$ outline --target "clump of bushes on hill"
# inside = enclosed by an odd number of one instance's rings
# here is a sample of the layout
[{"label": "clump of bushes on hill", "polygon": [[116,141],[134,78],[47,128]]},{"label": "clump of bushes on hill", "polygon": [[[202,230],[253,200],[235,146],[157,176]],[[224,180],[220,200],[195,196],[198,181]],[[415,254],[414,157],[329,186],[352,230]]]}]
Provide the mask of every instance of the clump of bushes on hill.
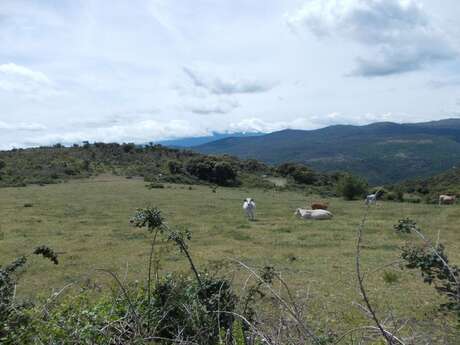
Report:
[{"label": "clump of bushes on hill", "polygon": [[366,194],[368,189],[368,185],[366,181],[359,177],[348,174],[344,174],[339,180],[337,186],[337,194],[342,197],[346,200],[353,200],[358,198],[362,198]]},{"label": "clump of bushes on hill", "polygon": [[307,167],[303,165],[292,163],[285,163],[277,166],[276,172],[280,175],[284,177],[291,177],[296,183],[301,184],[305,184],[309,185],[313,184],[317,182],[318,176],[314,171]]},{"label": "clump of bushes on hill", "polygon": [[319,193],[321,194],[326,193],[330,195],[334,195],[334,190],[339,180],[343,174],[339,173],[328,174],[316,172],[310,168],[302,164],[294,163],[284,163],[275,168],[275,173],[287,179],[289,183],[285,187],[285,189],[296,188],[302,188],[306,191],[312,193]]},{"label": "clump of bushes on hill", "polygon": [[190,184],[209,183],[225,186],[237,186],[242,182],[237,176],[242,174],[251,175],[264,174],[272,170],[264,164],[253,160],[241,160],[235,157],[227,156],[217,157],[204,155],[190,151],[173,149],[157,145],[140,146],[130,143],[123,144],[111,143],[97,143],[91,144],[87,142],[80,146],[65,147],[59,144],[52,147],[45,147],[26,149],[16,149],[9,151],[0,151],[0,186],[24,186],[28,184],[44,184],[57,183],[65,180],[88,177],[103,173],[109,173],[122,176],[136,176],[143,177],[148,182],[157,182],[161,175],[161,182],[180,183]]},{"label": "clump of bushes on hill", "polygon": [[0,151],[0,187],[9,186],[25,186],[29,184],[46,184],[57,183],[72,179],[85,178],[105,173],[129,177],[143,177],[146,182],[189,184],[208,184],[231,187],[242,185],[258,188],[270,188],[274,186],[263,176],[281,176],[287,179],[286,189],[295,188],[318,187],[319,192],[326,191],[331,192],[335,187],[342,174],[338,173],[334,174],[319,173],[301,164],[288,163],[275,167],[270,167],[263,163],[253,159],[243,160],[229,155],[215,156],[205,155],[186,150],[173,149],[153,144],[141,146],[130,143],[121,144],[113,143],[97,143],[91,144],[86,142],[81,145],[75,145],[68,147],[59,144],[52,147],[45,147],[26,149],[16,149],[9,151]]},{"label": "clump of bushes on hill", "polygon": [[380,191],[381,196],[380,197],[381,200],[391,201],[402,202],[404,201],[404,191],[400,188],[396,188],[388,189],[381,188]]},{"label": "clump of bushes on hill", "polygon": [[188,162],[186,168],[187,172],[201,180],[216,184],[220,186],[236,186],[240,184],[240,182],[237,178],[237,170],[228,162],[222,159],[218,159],[213,157],[201,157],[192,159]]}]

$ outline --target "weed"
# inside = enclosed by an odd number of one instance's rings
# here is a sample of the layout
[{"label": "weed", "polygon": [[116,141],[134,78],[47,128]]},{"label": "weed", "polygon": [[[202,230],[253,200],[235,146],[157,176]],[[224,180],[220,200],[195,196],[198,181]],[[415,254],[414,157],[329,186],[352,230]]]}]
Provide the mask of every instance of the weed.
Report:
[{"label": "weed", "polygon": [[394,284],[398,282],[399,282],[400,276],[396,273],[392,271],[384,271],[383,274],[383,280],[388,284]]}]

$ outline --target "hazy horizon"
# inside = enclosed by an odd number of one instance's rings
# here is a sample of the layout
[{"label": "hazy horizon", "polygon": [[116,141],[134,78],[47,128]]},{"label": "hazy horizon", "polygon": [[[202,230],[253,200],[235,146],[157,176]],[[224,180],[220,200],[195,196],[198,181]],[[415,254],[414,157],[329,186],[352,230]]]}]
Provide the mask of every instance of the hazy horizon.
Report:
[{"label": "hazy horizon", "polygon": [[460,117],[460,5],[459,1],[411,0],[297,0],[256,2],[240,0],[216,2],[205,0],[187,2],[156,0],[111,1],[71,0],[3,0],[0,7],[0,149],[89,141],[141,143],[188,137],[206,136],[214,132],[271,132],[283,129],[315,129],[337,124],[360,125],[384,121],[408,123]]}]

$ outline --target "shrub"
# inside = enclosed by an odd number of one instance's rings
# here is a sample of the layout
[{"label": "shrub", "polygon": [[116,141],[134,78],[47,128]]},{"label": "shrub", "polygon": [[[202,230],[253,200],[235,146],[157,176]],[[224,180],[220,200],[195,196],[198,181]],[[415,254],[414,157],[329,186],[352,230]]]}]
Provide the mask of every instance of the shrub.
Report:
[{"label": "shrub", "polygon": [[390,201],[394,201],[403,202],[404,200],[404,194],[402,190],[398,189],[399,190],[395,190],[384,193],[382,199]]},{"label": "shrub", "polygon": [[442,309],[456,312],[460,321],[460,287],[459,282],[460,274],[460,270],[457,266],[449,265],[449,261],[447,256],[444,252],[444,246],[440,243],[436,248],[432,248],[428,243],[423,245],[407,245],[403,248],[401,256],[406,262],[406,267],[410,269],[420,269],[424,282],[430,285],[433,285],[438,293],[447,297],[448,302],[440,305]]},{"label": "shrub", "polygon": [[129,144],[124,144],[123,143],[122,148],[125,153],[130,153],[135,151],[135,147],[136,147],[134,143],[127,143]]},{"label": "shrub", "polygon": [[397,273],[390,271],[384,271],[383,276],[383,280],[388,284],[393,284],[398,282],[399,280],[399,276]]},{"label": "shrub", "polygon": [[179,175],[165,176],[162,179],[162,181],[169,183],[180,184],[194,184],[199,183],[199,181],[189,176],[183,175],[177,174]]},{"label": "shrub", "polygon": [[367,186],[368,188],[367,182],[360,178],[349,174],[345,174],[339,181],[337,187],[337,193],[345,199],[347,200],[351,200],[355,199],[359,197],[363,197],[367,191]]},{"label": "shrub", "polygon": [[404,200],[404,192],[403,190],[399,188],[394,191],[396,198],[397,201],[403,202]]},{"label": "shrub", "polygon": [[308,184],[306,185],[314,184],[317,180],[317,175],[314,171],[307,167],[303,165],[291,163],[284,163],[277,167],[276,171],[283,177],[292,177],[296,183],[301,184]]},{"label": "shrub", "polygon": [[416,223],[416,222],[409,218],[404,218],[406,219],[400,219],[397,224],[396,223],[393,227],[396,233],[412,233],[414,229],[415,230],[418,230]]},{"label": "shrub", "polygon": [[439,200],[439,196],[436,194],[428,194],[424,196],[424,202],[428,204],[438,204]]},{"label": "shrub", "polygon": [[[0,266],[0,343],[9,337],[9,334],[13,333],[18,330],[26,328],[29,323],[29,318],[26,313],[22,310],[31,306],[20,302],[19,304],[15,299],[15,291],[16,281],[19,270],[25,266],[27,262],[27,256],[21,256],[11,263],[5,266]],[[58,261],[57,256],[53,250],[46,246],[40,246],[35,249],[32,254],[41,255],[45,258],[47,258],[57,265]]]},{"label": "shrub", "polygon": [[249,159],[242,162],[241,165],[243,169],[249,172],[255,173],[256,172],[260,172],[269,170],[267,166],[263,163],[257,160],[253,159]]},{"label": "shrub", "polygon": [[214,166],[214,181],[210,182],[214,182],[218,185],[222,185],[223,186],[227,185],[231,185],[235,182],[237,173],[236,172],[231,165],[225,162],[217,162]]},{"label": "shrub", "polygon": [[169,161],[167,165],[168,165],[168,169],[171,174],[178,174],[183,172],[182,164],[180,162],[176,161]]},{"label": "shrub", "polygon": [[413,203],[419,203],[421,202],[421,198],[415,195],[407,195],[404,197],[404,201],[406,202]]},{"label": "shrub", "polygon": [[[187,230],[174,230],[165,224],[161,211],[156,208],[139,209],[131,220],[132,224],[138,228],[146,228],[149,232],[154,234],[152,242],[149,269],[147,303],[148,331],[150,331],[151,318],[152,323],[156,323],[156,328],[160,337],[170,339],[175,339],[180,331],[182,340],[203,344],[212,344],[217,343],[220,327],[231,330],[233,321],[233,314],[238,298],[233,294],[230,282],[223,279],[215,279],[198,271],[192,259],[188,246],[188,242],[191,238],[191,233]],[[151,297],[150,276],[153,252],[158,234],[166,236],[167,240],[173,242],[189,261],[190,267],[195,276],[195,280],[186,279],[169,275],[165,277],[163,281],[157,283]]]},{"label": "shrub", "polygon": [[[156,285],[153,295],[153,315],[158,318],[155,323],[159,331],[157,336],[169,339],[175,339],[180,329],[182,339],[187,342],[194,342],[200,344],[216,344],[218,340],[219,326],[224,329],[232,329],[234,318],[231,313],[235,310],[237,299],[233,293],[229,281],[213,278],[206,276],[202,281],[202,286],[198,285],[196,281],[179,276],[168,275]],[[168,314],[163,315],[166,309]]]},{"label": "shrub", "polygon": [[227,162],[223,161],[217,161],[216,159],[208,157],[200,157],[202,158],[193,159],[189,161],[186,168],[189,173],[194,176],[201,180],[210,182],[222,186],[233,186],[238,184],[237,177],[237,173],[233,166]]},{"label": "shrub", "polygon": [[147,184],[147,188],[152,189],[160,189],[164,188],[164,185],[160,183],[153,182],[148,185]]}]

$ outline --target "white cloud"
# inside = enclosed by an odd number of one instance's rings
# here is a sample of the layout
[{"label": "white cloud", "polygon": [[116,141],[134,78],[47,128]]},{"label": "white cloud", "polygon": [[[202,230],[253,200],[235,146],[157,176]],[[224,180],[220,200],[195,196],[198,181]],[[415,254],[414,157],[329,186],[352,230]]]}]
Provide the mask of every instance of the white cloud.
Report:
[{"label": "white cloud", "polygon": [[460,86],[460,76],[458,77],[448,77],[443,79],[431,80],[428,83],[429,86],[436,89],[449,87],[456,86]]},{"label": "white cloud", "polygon": [[207,99],[195,101],[190,102],[184,106],[184,110],[189,111],[195,114],[203,115],[218,114],[226,114],[231,112],[239,106],[238,102],[232,99],[219,99],[215,100]]},{"label": "white cloud", "polygon": [[268,91],[274,87],[274,83],[253,79],[231,79],[225,80],[218,77],[206,77],[188,68],[184,67],[183,69],[184,73],[188,76],[194,85],[194,86],[206,89],[212,94],[223,95],[253,93],[259,93]]},{"label": "white cloud", "polygon": [[8,63],[0,65],[0,73],[5,75],[19,77],[37,82],[38,83],[51,84],[51,82],[48,78],[44,73],[38,71],[34,71],[23,66],[17,65],[13,63]]},{"label": "white cloud", "polygon": [[[71,143],[83,140],[140,142],[226,131],[271,131],[286,128],[310,129],[332,124],[387,120],[408,121],[442,118],[458,111],[460,61],[454,59],[431,68],[422,67],[451,57],[452,45],[460,45],[459,0],[340,0],[267,0],[263,1],[229,0],[213,1],[147,0],[113,1],[109,7],[104,1],[80,1],[0,0],[0,147],[52,144],[57,141]],[[411,70],[415,71],[396,78],[348,78],[346,72],[367,76],[393,74]],[[290,24],[299,34],[294,36],[285,21],[284,13],[289,13]],[[311,31],[315,34],[300,34]]]},{"label": "white cloud", "polygon": [[356,61],[357,65],[352,74],[362,76],[382,76],[401,73],[420,69],[429,64],[454,58],[458,52],[454,50],[447,36],[431,22],[429,17],[419,2],[415,0],[314,0],[309,2],[296,12],[287,16],[288,24],[296,30],[305,27],[318,37],[323,38],[336,36],[341,38],[345,38],[362,45],[374,49],[365,56],[359,56]]},{"label": "white cloud", "polygon": [[160,140],[187,137],[210,135],[210,132],[206,130],[194,125],[187,121],[175,120],[167,121],[145,120],[140,121],[128,121],[114,125],[80,128],[60,128],[49,133],[44,133],[43,135],[29,136],[20,143],[20,146],[29,146],[49,145],[55,143],[60,143],[68,145],[85,141],[96,142],[128,142],[143,143]]},{"label": "white cloud", "polygon": [[283,130],[284,129],[298,129],[309,130],[316,129],[335,124],[364,125],[375,122],[383,122],[387,121],[394,122],[400,122],[395,119],[401,118],[410,119],[406,114],[378,113],[369,113],[354,115],[344,114],[337,112],[333,112],[323,115],[314,115],[306,117],[297,118],[289,121],[267,121],[260,118],[247,118],[229,125],[229,132],[261,132],[266,133]]},{"label": "white cloud", "polygon": [[43,125],[38,123],[26,123],[22,122],[18,123],[7,123],[3,121],[0,121],[0,130],[19,131],[41,131],[46,130],[46,126]]},{"label": "white cloud", "polygon": [[281,130],[286,129],[311,129],[314,125],[309,119],[305,118],[298,118],[291,121],[268,121],[258,118],[247,118],[235,123],[230,123],[229,128],[229,133],[238,132],[260,132],[267,133]]},{"label": "white cloud", "polygon": [[318,116],[316,115],[310,117],[311,121],[318,127],[328,126],[334,124],[357,125],[363,125],[375,122],[384,122],[388,121],[393,122],[398,122],[397,119],[400,118],[407,118],[407,114],[393,114],[389,112],[387,113],[368,113],[351,115],[338,112],[333,112],[325,115]]},{"label": "white cloud", "polygon": [[0,91],[11,92],[21,94],[33,99],[42,99],[46,97],[59,94],[55,87],[53,82],[42,72],[33,70],[23,66],[12,63],[9,63],[0,65]]}]

